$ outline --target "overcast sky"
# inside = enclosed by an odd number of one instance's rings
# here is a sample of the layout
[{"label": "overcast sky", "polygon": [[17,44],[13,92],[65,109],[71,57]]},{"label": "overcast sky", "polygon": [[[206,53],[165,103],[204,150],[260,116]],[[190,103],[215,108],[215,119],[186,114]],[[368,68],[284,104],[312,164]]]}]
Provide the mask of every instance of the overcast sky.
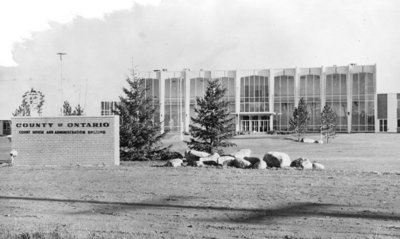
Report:
[{"label": "overcast sky", "polygon": [[103,76],[116,79],[126,73],[132,62],[141,70],[151,70],[161,68],[180,70],[184,68],[199,69],[247,69],[297,67],[313,67],[337,65],[346,65],[350,63],[367,64],[377,64],[378,72],[378,92],[400,92],[400,26],[400,1],[396,0],[279,0],[273,1],[263,0],[257,1],[245,0],[155,0],[151,1],[113,0],[94,1],[84,0],[9,0],[0,2],[0,66],[15,66],[29,78],[45,78],[44,71],[48,76],[58,77],[58,59],[54,53],[61,51],[67,51],[65,75],[71,79],[96,78]]}]

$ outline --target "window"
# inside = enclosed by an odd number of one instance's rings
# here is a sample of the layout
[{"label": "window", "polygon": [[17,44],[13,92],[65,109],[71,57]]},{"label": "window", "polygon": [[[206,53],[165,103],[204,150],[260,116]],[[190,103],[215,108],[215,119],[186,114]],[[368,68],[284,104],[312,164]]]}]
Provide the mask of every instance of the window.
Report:
[{"label": "window", "polygon": [[165,130],[176,132],[183,130],[183,126],[185,111],[184,107],[185,91],[185,80],[181,77],[179,72],[174,73],[174,77],[165,79],[165,109],[164,107],[165,112],[164,125]]},{"label": "window", "polygon": [[337,116],[337,130],[340,132],[347,132],[347,97],[346,74],[340,74],[336,73],[334,74],[328,74],[326,77],[326,104],[330,106],[335,112]]},{"label": "window", "polygon": [[197,104],[197,100],[196,102],[197,97],[201,97],[200,98],[204,97],[205,93],[205,90],[208,83],[209,78],[203,77],[198,77],[194,78],[191,78],[190,81],[190,118],[192,117],[196,117],[196,114],[194,110]]},{"label": "window", "polygon": [[374,79],[372,73],[366,73],[362,72],[353,74],[352,85],[352,132],[375,132],[374,113],[374,106],[375,84]]},{"label": "window", "polygon": [[11,134],[11,130],[10,121],[3,121],[3,135],[9,135]]},{"label": "window", "polygon": [[114,115],[114,112],[116,109],[117,102],[111,101],[102,101],[101,104],[101,114],[102,116],[107,115]]},{"label": "window", "polygon": [[[240,85],[241,89],[240,94],[240,103],[241,101],[240,110],[242,112],[265,112],[269,111],[269,103],[268,95],[269,97],[268,88],[268,77],[253,74],[240,79]],[[255,73],[254,71],[249,74]]]},{"label": "window", "polygon": [[310,120],[308,121],[307,130],[312,131],[319,132],[320,128],[321,116],[321,107],[320,84],[320,75],[312,75],[304,75],[300,76],[300,98],[304,98],[307,105],[307,109],[310,114]]},{"label": "window", "polygon": [[380,132],[387,132],[387,119],[379,119],[379,124]]},{"label": "window", "polygon": [[274,126],[276,130],[285,131],[289,131],[290,129],[289,120],[293,112],[295,106],[294,97],[294,76],[282,75],[274,77],[275,90],[274,94],[274,111],[278,114],[274,119]]}]

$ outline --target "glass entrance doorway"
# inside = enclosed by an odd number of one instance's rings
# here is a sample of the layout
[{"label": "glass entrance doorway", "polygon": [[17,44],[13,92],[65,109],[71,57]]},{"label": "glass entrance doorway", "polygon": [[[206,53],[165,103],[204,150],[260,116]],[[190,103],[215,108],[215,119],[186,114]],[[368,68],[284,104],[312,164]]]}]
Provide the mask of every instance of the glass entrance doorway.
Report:
[{"label": "glass entrance doorway", "polygon": [[387,132],[387,119],[379,119],[379,126],[380,132]]},{"label": "glass entrance doorway", "polygon": [[245,115],[240,117],[240,131],[249,132],[265,132],[269,131],[269,116],[265,115],[259,115],[247,116]]}]

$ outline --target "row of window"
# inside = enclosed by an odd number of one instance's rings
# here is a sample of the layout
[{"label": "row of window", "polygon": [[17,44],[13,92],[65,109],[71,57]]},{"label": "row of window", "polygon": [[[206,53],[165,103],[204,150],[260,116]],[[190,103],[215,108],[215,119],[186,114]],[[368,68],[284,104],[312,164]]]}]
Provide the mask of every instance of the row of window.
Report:
[{"label": "row of window", "polygon": [[[353,90],[352,119],[354,125],[353,130],[358,131],[369,131],[374,126],[373,117],[373,102],[375,91],[375,80],[372,73],[357,73],[353,75],[352,92]],[[269,92],[268,77],[253,75],[240,78],[240,112],[269,112]],[[278,130],[287,130],[289,127],[289,120],[295,106],[294,97],[295,85],[293,76],[282,75],[274,77],[274,111],[278,114],[274,119],[274,124]],[[185,82],[183,78],[179,77],[165,79],[165,111],[164,122],[166,128],[174,131],[178,128],[182,127],[183,117],[184,116]],[[347,118],[348,114],[347,105],[347,93],[346,74],[330,74],[326,76],[326,103],[332,107],[338,116],[338,127],[339,131],[347,131]],[[317,131],[319,126],[321,105],[321,83],[319,75],[302,75],[300,78],[300,97],[304,97],[308,106],[311,116],[310,125],[311,129]],[[196,103],[195,98],[204,96],[207,85],[208,78],[191,78],[190,97],[190,115],[193,116]],[[230,111],[235,111],[235,80],[231,77],[220,77],[221,83],[227,89],[225,98],[229,103]],[[147,90],[145,95],[154,98],[154,104],[158,105],[159,87],[159,80],[149,78],[144,80],[145,85]],[[115,107],[111,102],[102,102],[102,115],[112,114]]]},{"label": "row of window", "polygon": [[[352,131],[358,131],[362,132],[374,130],[374,104],[373,100],[368,102],[353,102],[352,109]],[[166,129],[173,131],[179,131],[182,126],[183,128],[184,117],[185,113],[184,106],[180,104],[165,104],[165,116],[164,120]],[[281,104],[275,104],[276,111],[282,112],[274,117],[274,125],[276,130],[289,130],[289,120],[294,109],[294,103],[283,103]],[[328,104],[337,114],[337,127],[338,131],[347,131],[347,103],[341,102],[329,102]],[[320,113],[321,106],[319,102],[308,102],[307,104],[310,115],[310,120],[307,128],[311,131],[319,131],[320,122],[321,118]],[[113,115],[116,109],[117,102],[101,102],[101,115]],[[249,107],[249,109],[242,109],[246,111],[254,112],[255,108],[267,109],[268,105],[258,105],[262,103],[253,103],[251,104],[241,104],[241,107]],[[194,107],[190,107],[191,116],[194,116]],[[159,115],[157,112],[155,120],[159,121]],[[400,128],[400,120],[398,126]]]},{"label": "row of window", "polygon": [[[241,102],[268,102],[269,93],[268,88],[268,77],[262,76],[254,76],[242,77],[240,81],[240,94]],[[358,73],[353,75],[353,88],[352,86],[353,97],[358,97],[366,95],[375,95],[375,80],[372,73]],[[330,74],[326,76],[326,97],[347,96],[346,74]],[[274,77],[274,90],[275,98],[294,98],[294,77],[283,75]],[[302,75],[300,78],[300,95],[320,97],[320,75]],[[185,94],[185,82],[183,78],[169,78],[165,80],[165,98],[184,98]],[[208,78],[193,78],[191,81],[190,95],[193,99],[204,96],[205,90],[207,84]],[[159,98],[159,80],[147,78],[144,80],[147,90],[147,95],[155,98]],[[221,77],[220,79],[223,87],[227,88],[226,95],[227,98],[234,98],[235,94],[235,87],[234,78],[226,77]]]}]

